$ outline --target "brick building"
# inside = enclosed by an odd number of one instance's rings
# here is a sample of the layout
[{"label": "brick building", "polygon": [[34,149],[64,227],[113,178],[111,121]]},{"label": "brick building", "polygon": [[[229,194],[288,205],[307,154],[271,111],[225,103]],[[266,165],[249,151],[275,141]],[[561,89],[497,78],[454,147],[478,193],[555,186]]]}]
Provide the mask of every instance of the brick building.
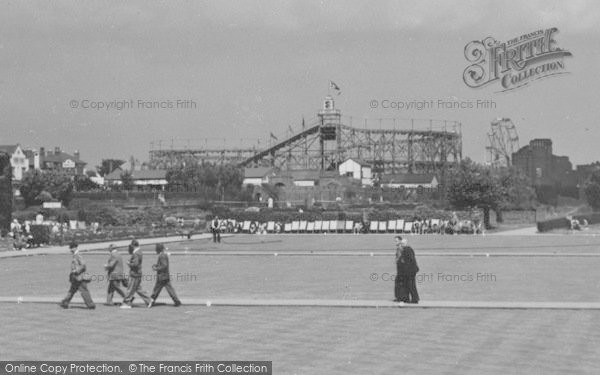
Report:
[{"label": "brick building", "polygon": [[87,163],[81,160],[79,152],[77,151],[72,155],[63,152],[59,147],[55,147],[54,151],[46,151],[44,147],[40,147],[40,169],[45,170],[63,171],[72,175],[83,175],[85,166]]},{"label": "brick building", "polygon": [[558,182],[563,183],[573,179],[573,175],[572,164],[567,156],[557,156],[552,153],[552,141],[549,139],[532,139],[528,145],[523,147],[512,155],[512,161],[513,165],[523,170],[531,179],[534,185],[552,185]]},{"label": "brick building", "polygon": [[538,198],[542,201],[548,201],[540,197],[540,191],[547,191],[543,195],[554,197],[558,195],[562,195],[578,197],[578,191],[577,187],[578,181],[577,174],[573,169],[572,164],[567,156],[558,156],[553,154],[552,143],[551,139],[532,139],[528,145],[523,147],[516,152],[512,154],[512,162],[514,166],[523,170],[530,179],[538,192]]}]

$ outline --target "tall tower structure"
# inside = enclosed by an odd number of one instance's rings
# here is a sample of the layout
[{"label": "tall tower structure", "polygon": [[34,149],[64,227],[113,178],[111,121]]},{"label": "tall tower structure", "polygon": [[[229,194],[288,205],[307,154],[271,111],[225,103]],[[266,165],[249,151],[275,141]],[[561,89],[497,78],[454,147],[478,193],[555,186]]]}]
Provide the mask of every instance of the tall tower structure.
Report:
[{"label": "tall tower structure", "polygon": [[335,102],[332,96],[328,95],[324,98],[322,110],[318,113],[319,123],[320,151],[320,165],[321,171],[332,167],[336,167],[343,160],[337,160],[334,155],[339,155],[339,151],[341,148],[341,111],[335,108]]}]

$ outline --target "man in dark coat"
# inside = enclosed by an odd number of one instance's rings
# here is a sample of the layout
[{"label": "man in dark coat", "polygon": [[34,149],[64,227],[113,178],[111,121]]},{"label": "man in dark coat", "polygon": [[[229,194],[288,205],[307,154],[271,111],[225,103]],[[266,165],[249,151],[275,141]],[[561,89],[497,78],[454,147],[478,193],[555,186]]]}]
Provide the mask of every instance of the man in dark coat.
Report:
[{"label": "man in dark coat", "polygon": [[400,260],[405,287],[408,294],[406,298],[405,302],[417,304],[419,301],[419,297],[416,285],[416,275],[419,270],[414,251],[408,244],[406,239],[401,239],[400,242],[401,249]]},{"label": "man in dark coat", "polygon": [[137,240],[133,240],[131,244],[133,250],[131,254],[131,257],[128,263],[130,269],[129,286],[128,292],[121,307],[122,308],[131,308],[131,304],[136,293],[142,298],[147,305],[150,305],[151,300],[147,292],[141,288],[142,274],[142,268],[143,254]]},{"label": "man in dark coat", "polygon": [[91,280],[86,274],[86,265],[78,250],[78,243],[72,242],[68,247],[73,255],[69,277],[71,285],[66,297],[61,301],[60,306],[66,309],[75,293],[79,291],[88,309],[95,309],[95,305],[88,290],[87,283]]},{"label": "man in dark coat", "polygon": [[157,264],[152,267],[157,273],[157,279],[151,296],[152,300],[148,307],[151,307],[155,302],[163,287],[165,288],[172,299],[176,307],[181,305],[181,301],[179,300],[175,291],[170,282],[169,263],[169,258],[162,243],[156,244],[156,252],[158,256]]},{"label": "man in dark coat", "polygon": [[406,287],[406,278],[404,272],[404,267],[401,261],[402,245],[401,247],[402,237],[400,236],[395,236],[396,248],[396,252],[395,259],[396,267],[397,271],[395,279],[395,287],[394,291],[395,297],[394,302],[408,302],[408,291]]},{"label": "man in dark coat", "polygon": [[213,242],[216,243],[220,243],[221,238],[220,233],[220,225],[218,216],[214,216],[216,217],[211,221],[211,229],[213,236]]},{"label": "man in dark coat", "polygon": [[110,256],[106,265],[105,268],[108,274],[108,283],[107,300],[106,305],[113,305],[113,297],[115,290],[121,297],[125,298],[127,294],[121,287],[121,285],[127,289],[128,284],[125,276],[123,263],[123,259],[117,248],[112,245],[109,246]]}]

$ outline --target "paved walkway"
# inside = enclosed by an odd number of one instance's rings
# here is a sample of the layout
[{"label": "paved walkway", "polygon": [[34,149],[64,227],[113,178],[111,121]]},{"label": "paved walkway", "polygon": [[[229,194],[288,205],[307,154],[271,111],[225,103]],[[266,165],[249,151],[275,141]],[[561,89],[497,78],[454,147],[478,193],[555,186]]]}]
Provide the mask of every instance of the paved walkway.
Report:
[{"label": "paved walkway", "polygon": [[532,227],[529,227],[510,230],[502,231],[488,233],[485,235],[507,235],[511,236],[524,235],[539,235],[538,231],[536,226]]},{"label": "paved walkway", "polygon": [[[5,258],[19,257],[37,255],[64,254],[69,254],[68,244],[63,246],[49,246],[30,249],[26,249],[19,251],[10,251],[0,252],[0,259]],[[78,246],[80,251],[88,253],[87,252],[101,251],[105,254],[109,245],[112,244],[117,247],[126,247],[131,243],[131,239],[127,239],[125,240],[121,240],[92,243],[83,243]],[[181,236],[171,236],[167,237],[141,238],[137,241],[142,245],[149,245],[159,243],[169,243],[187,241],[189,240]],[[212,238],[212,234],[208,233],[200,234],[192,235],[190,241],[193,240],[208,239]],[[222,235],[223,238],[231,235]]]},{"label": "paved walkway", "polygon": [[[169,255],[186,255],[209,256],[306,256],[365,257],[381,256],[388,257],[395,255],[392,251],[378,251],[374,252],[360,251],[285,251],[281,252],[263,251],[234,251],[225,249],[217,251],[211,250],[205,251],[201,250],[181,251],[169,251]],[[570,253],[542,252],[507,252],[493,253],[471,252],[454,252],[420,251],[417,256],[436,257],[444,256],[451,257],[600,257],[600,253],[582,253],[584,252]],[[106,251],[90,251],[86,254],[97,255],[104,255]]]},{"label": "paved walkway", "polygon": [[[244,251],[223,249],[221,250],[177,250],[169,251],[170,255],[226,256],[347,256],[351,257],[362,256],[390,256],[390,251],[306,251],[284,251],[280,252],[266,251]],[[464,251],[420,251],[418,256],[435,257],[443,256],[448,257],[600,257],[600,253],[588,253],[526,252],[495,252],[485,253],[480,251],[476,252]],[[0,252],[0,259],[38,255],[69,254],[68,245],[43,247],[18,251],[8,251]],[[93,255],[105,255],[107,247],[111,244],[123,248],[130,244],[130,239],[122,240],[83,244],[79,244],[80,251]],[[138,239],[140,245],[150,245],[158,243],[175,243],[196,240],[209,240],[213,237],[211,233],[193,235],[190,240],[177,236]],[[223,234],[221,238],[233,237],[233,234]],[[501,235],[508,232],[494,234]],[[525,228],[529,230],[536,228]]]},{"label": "paved walkway", "polygon": [[[430,309],[434,308],[449,309],[497,309],[560,310],[600,310],[600,302],[529,302],[507,301],[422,301],[418,304],[407,304],[384,300],[322,299],[218,299],[186,298],[181,301],[187,306],[224,306],[247,307],[255,306],[270,307],[328,307],[351,308],[405,308]],[[18,303],[57,304],[63,298],[59,296],[48,296],[44,297],[28,296],[14,296],[10,297],[0,297],[0,303]],[[169,299],[159,299],[157,308],[162,304],[173,304]],[[103,304],[106,300],[99,298],[94,298],[95,304]],[[73,303],[77,305],[82,304],[76,295]],[[134,304],[134,307],[145,308],[144,304]]]}]

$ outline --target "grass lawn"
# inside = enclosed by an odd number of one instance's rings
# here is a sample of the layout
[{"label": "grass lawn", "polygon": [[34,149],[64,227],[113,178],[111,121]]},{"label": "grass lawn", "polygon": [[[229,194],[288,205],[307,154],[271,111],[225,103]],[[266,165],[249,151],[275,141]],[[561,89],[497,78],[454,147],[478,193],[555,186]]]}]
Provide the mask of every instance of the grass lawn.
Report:
[{"label": "grass lawn", "polygon": [[191,307],[122,310],[100,306],[94,311],[79,309],[62,310],[51,305],[18,304],[0,304],[4,332],[0,337],[0,359],[105,360],[273,360],[273,374],[308,374],[467,373],[471,374],[490,373],[598,373],[600,369],[600,313],[591,311],[465,310],[436,310],[343,308]]},{"label": "grass lawn", "polygon": [[[65,310],[50,304],[4,304],[0,305],[2,328],[0,338],[0,359],[127,360],[272,360],[275,374],[418,373],[574,373],[599,373],[600,365],[600,311],[590,311],[330,308],[161,306],[154,309],[122,309],[100,306],[94,312],[76,308]],[[185,304],[185,298],[229,298],[392,299],[394,267],[393,236],[309,235],[305,236],[239,236],[227,238],[219,246],[203,240],[170,245],[172,272],[176,289]],[[421,268],[419,290],[423,300],[522,301],[600,301],[599,257],[591,256],[599,250],[600,236],[409,236]],[[64,296],[68,287],[69,254],[0,259],[0,296]],[[108,254],[84,254],[90,273],[101,277]],[[151,265],[157,257],[150,246],[144,249],[144,272],[152,276]],[[93,296],[104,298],[106,281],[95,281],[89,284]],[[276,252],[280,255],[226,255],[245,251]],[[449,256],[443,252],[488,253],[492,256]],[[290,255],[296,251],[330,252],[334,255]],[[540,256],[494,256],[503,253],[526,253]],[[359,252],[367,256],[342,256],[342,252]],[[224,255],[197,255],[216,249]],[[145,280],[142,285],[148,290],[152,289],[153,280]],[[589,256],[545,256],[552,254],[584,254]],[[477,280],[477,274],[488,275]]]}]

